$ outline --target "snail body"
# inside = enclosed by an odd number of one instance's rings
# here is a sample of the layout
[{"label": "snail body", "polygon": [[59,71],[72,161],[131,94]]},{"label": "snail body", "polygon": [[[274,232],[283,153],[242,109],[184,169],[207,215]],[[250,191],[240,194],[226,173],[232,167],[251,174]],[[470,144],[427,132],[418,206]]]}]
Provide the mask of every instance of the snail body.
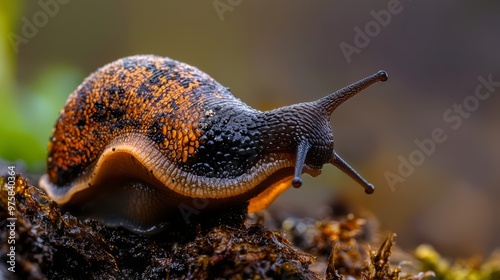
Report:
[{"label": "snail body", "polygon": [[[300,186],[302,172],[317,176],[325,163],[332,163],[362,184],[369,193],[374,189],[353,170],[334,152],[330,116],[336,107],[361,90],[378,81],[386,81],[387,75],[382,71],[314,102],[302,103],[263,112],[253,109],[232,95],[230,91],[205,73],[192,66],[170,59],[149,55],[139,55],[120,59],[103,67],[89,76],[69,97],[57,120],[48,147],[47,173],[40,179],[40,185],[53,200],[112,226],[122,226],[137,232],[145,233],[157,231],[160,225],[178,216],[181,206],[194,207],[204,211],[222,209],[249,202],[249,211],[257,211],[269,205],[277,196],[291,185]],[[204,201],[200,208],[200,200]]]}]

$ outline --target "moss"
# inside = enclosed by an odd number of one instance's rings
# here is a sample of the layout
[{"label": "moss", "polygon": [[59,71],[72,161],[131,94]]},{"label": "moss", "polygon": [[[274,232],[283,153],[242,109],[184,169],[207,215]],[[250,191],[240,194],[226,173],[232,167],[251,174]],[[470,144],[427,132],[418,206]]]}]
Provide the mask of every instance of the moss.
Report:
[{"label": "moss", "polygon": [[421,245],[415,250],[415,255],[422,265],[422,267],[435,271],[436,277],[435,279],[452,280],[460,280],[465,279],[469,280],[490,279],[500,279],[500,251],[493,252],[489,258],[484,261],[476,257],[472,257],[468,259],[458,260],[454,262],[451,262],[442,257],[431,245]]}]

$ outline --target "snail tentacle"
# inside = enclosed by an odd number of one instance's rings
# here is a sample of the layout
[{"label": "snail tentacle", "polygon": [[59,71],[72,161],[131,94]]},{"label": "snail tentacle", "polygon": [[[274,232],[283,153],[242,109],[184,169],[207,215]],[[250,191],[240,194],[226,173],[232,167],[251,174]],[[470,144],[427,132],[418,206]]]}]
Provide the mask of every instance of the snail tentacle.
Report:
[{"label": "snail tentacle", "polygon": [[302,175],[305,162],[310,146],[307,141],[302,141],[304,142],[300,142],[297,146],[297,150],[295,168],[294,178],[292,182],[293,187],[298,188],[302,185],[302,181],[301,177]]},{"label": "snail tentacle", "polygon": [[349,99],[364,89],[370,86],[379,81],[383,82],[387,81],[388,77],[387,73],[381,70],[376,73],[358,81],[335,92],[318,100],[317,104],[319,108],[324,108],[330,116],[336,108]]},{"label": "snail tentacle", "polygon": [[366,193],[370,194],[374,192],[375,189],[373,185],[369,183],[358,173],[346,162],[336,153],[334,153],[333,156],[331,163],[332,164],[340,170],[342,171],[353,179],[357,182],[363,187],[364,187]]}]

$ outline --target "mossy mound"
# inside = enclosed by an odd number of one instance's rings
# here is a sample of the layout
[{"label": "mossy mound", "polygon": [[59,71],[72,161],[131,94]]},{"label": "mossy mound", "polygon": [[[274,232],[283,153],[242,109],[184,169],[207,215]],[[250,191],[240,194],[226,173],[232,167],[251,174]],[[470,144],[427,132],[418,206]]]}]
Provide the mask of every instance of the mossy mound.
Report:
[{"label": "mossy mound", "polygon": [[[366,220],[350,214],[340,218],[326,218],[321,220],[288,218],[278,223],[279,227],[272,231],[264,225],[264,217],[259,215],[247,216],[246,221],[240,223],[218,219],[219,223],[207,225],[200,224],[189,232],[167,232],[150,236],[138,235],[123,229],[106,227],[91,219],[82,220],[61,211],[60,207],[38,188],[29,184],[21,175],[16,175],[13,187],[15,203],[8,203],[7,177],[0,177],[0,230],[4,233],[0,237],[0,276],[5,279],[308,279],[448,279],[439,264],[440,256],[429,257],[421,248],[415,257],[405,254],[413,261],[411,265],[401,260],[391,263],[390,256],[395,252],[394,241],[395,234],[391,234],[373,251],[373,237],[378,235]],[[9,253],[11,248],[8,242],[12,220],[15,225],[15,273],[9,272]],[[497,279],[500,266],[497,259],[482,270],[481,279]],[[433,278],[434,272],[418,272],[426,269],[438,271],[439,278]]]}]

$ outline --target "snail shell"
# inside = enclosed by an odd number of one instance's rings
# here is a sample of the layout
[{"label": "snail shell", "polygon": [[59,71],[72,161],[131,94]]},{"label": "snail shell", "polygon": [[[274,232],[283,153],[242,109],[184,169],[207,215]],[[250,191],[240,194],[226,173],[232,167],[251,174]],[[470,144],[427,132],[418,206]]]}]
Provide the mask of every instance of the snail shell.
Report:
[{"label": "snail shell", "polygon": [[332,163],[362,184],[369,193],[374,189],[353,170],[334,152],[330,116],[335,108],[361,90],[378,81],[387,80],[387,74],[382,71],[314,102],[296,104],[265,112],[253,109],[234,97],[228,89],[197,68],[171,59],[149,55],[141,55],[124,58],[106,65],[88,77],[69,97],[59,116],[48,146],[47,172],[40,180],[40,185],[53,200],[112,226],[122,226],[136,232],[149,233],[157,231],[160,225],[179,216],[181,206],[193,207],[204,211],[219,209],[249,202],[249,212],[264,208],[292,184],[297,187],[301,185],[301,173],[317,175],[325,163]]}]

